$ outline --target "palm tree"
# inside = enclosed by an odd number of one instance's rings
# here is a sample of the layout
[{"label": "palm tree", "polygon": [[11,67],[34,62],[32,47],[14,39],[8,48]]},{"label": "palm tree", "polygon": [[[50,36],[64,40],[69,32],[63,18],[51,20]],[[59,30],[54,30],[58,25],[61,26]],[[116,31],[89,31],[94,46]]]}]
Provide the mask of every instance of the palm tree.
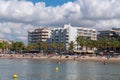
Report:
[{"label": "palm tree", "polygon": [[46,42],[41,42],[41,46],[40,44],[41,48],[42,51],[43,49],[43,52],[46,51],[48,47]]},{"label": "palm tree", "polygon": [[3,43],[1,42],[0,42],[0,51],[2,54],[3,49],[2,51],[3,47]]},{"label": "palm tree", "polygon": [[82,36],[78,36],[76,39],[77,43],[77,45],[81,46],[82,48],[87,45],[87,38],[86,38]]},{"label": "palm tree", "polygon": [[7,41],[3,41],[3,52],[5,53],[9,51],[10,45]]},{"label": "palm tree", "polygon": [[111,38],[110,41],[111,43],[110,44],[112,48],[112,50],[117,51],[115,49],[119,47],[119,41],[117,39],[113,38]]},{"label": "palm tree", "polygon": [[65,45],[61,42],[57,44],[58,49],[61,54],[61,51],[63,51],[65,47]]},{"label": "palm tree", "polygon": [[74,42],[72,40],[69,44],[69,50],[72,51],[73,51],[74,47]]},{"label": "palm tree", "polygon": [[23,42],[12,42],[10,49],[16,52],[22,53],[21,52],[21,50],[25,48],[23,47],[25,47]]},{"label": "palm tree", "polygon": [[86,46],[91,49],[95,46],[94,45],[93,46],[94,42],[93,40],[87,40],[87,45]]},{"label": "palm tree", "polygon": [[78,46],[81,46],[78,44],[80,40],[80,37],[77,37],[76,39],[77,45],[77,49],[78,51]]},{"label": "palm tree", "polygon": [[33,43],[29,44],[28,44],[26,49],[28,50],[26,51],[30,51],[29,52],[38,48],[38,45]]},{"label": "palm tree", "polygon": [[109,39],[105,37],[101,38],[98,42],[98,48],[102,48],[100,49],[105,50],[107,49],[109,43]]},{"label": "palm tree", "polygon": [[48,44],[50,45],[49,46],[50,52],[54,52],[57,47],[57,44],[53,42]]},{"label": "palm tree", "polygon": [[3,43],[1,41],[0,43],[0,49],[4,48],[3,47]]},{"label": "palm tree", "polygon": [[41,51],[41,46],[42,42],[39,42],[37,43],[38,47],[40,53]]},{"label": "palm tree", "polygon": [[91,49],[97,47],[98,41],[94,40],[87,40],[86,44],[88,48],[89,47]]}]

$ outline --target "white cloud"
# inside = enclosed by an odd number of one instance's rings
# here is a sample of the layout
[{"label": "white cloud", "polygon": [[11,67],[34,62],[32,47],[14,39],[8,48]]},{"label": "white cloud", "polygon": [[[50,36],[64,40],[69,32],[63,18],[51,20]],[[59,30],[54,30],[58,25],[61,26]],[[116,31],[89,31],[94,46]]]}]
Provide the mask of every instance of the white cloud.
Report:
[{"label": "white cloud", "polygon": [[120,21],[115,19],[111,19],[113,20],[108,20],[102,21],[102,20],[95,24],[97,25],[93,26],[98,28],[96,29],[99,30],[101,29],[104,30],[106,30],[104,29],[109,30],[110,26],[111,28],[114,27],[119,27],[120,29]]},{"label": "white cloud", "polygon": [[7,34],[11,33],[11,29],[7,26],[6,27],[5,23],[0,23],[0,33],[4,33]]},{"label": "white cloud", "polygon": [[11,31],[9,27],[2,27],[2,31],[5,33],[9,33],[7,34],[11,33]]},{"label": "white cloud", "polygon": [[20,34],[22,34],[21,31],[17,30],[15,30],[15,33],[19,35]]},{"label": "white cloud", "polygon": [[48,26],[62,25],[65,23],[70,23],[73,25],[78,26],[87,27],[99,29],[103,29],[104,26],[104,29],[109,29],[113,27],[120,27],[120,4],[119,6],[120,0],[77,0],[74,2],[69,2],[64,4],[60,6],[53,7],[49,6],[46,7],[44,2],[39,2],[34,4],[31,2],[30,2],[23,0],[1,0],[0,3],[0,36],[3,37],[18,39],[26,40],[27,38],[27,31],[33,29],[35,28],[33,27]]},{"label": "white cloud", "polygon": [[109,19],[118,18],[119,17],[120,19],[120,14],[119,16],[120,12],[120,4],[119,6],[120,1],[118,0],[93,0],[95,1],[91,0],[77,0],[77,1],[80,6],[82,11],[81,11],[84,15],[84,17],[92,19]]},{"label": "white cloud", "polygon": [[1,34],[0,32],[0,38],[5,38],[4,34]]},{"label": "white cloud", "polygon": [[4,23],[0,23],[0,38],[4,38],[12,40],[24,40],[22,41],[27,40],[27,32],[28,30],[33,28],[33,26],[32,25],[28,25],[21,23],[15,23],[8,22]]},{"label": "white cloud", "polygon": [[40,24],[38,25],[42,24],[43,25],[53,23],[53,24],[57,21],[64,19],[64,18],[71,19],[76,17],[77,19],[80,16],[79,13],[80,15],[79,11],[80,13],[79,5],[76,3],[69,2],[61,6],[53,7],[47,7],[46,8],[45,3],[41,2],[35,4],[35,6],[32,2],[22,1],[0,1],[0,18],[6,21],[15,22],[22,22],[32,24]]},{"label": "white cloud", "polygon": [[27,40],[27,37],[21,36],[19,37],[18,38],[18,39],[23,40]]}]

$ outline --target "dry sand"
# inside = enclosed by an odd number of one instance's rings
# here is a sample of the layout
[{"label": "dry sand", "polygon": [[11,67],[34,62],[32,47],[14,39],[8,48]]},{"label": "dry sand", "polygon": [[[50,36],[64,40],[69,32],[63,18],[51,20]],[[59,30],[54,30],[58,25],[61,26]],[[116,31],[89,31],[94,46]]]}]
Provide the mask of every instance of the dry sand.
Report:
[{"label": "dry sand", "polygon": [[103,61],[114,62],[120,62],[120,58],[119,57],[117,58],[112,58],[108,59],[105,57],[98,57],[92,56],[94,57],[84,56],[85,57],[82,56],[77,58],[76,56],[69,56],[67,59],[66,56],[61,56],[63,57],[57,56],[51,56],[53,57],[49,56],[36,55],[32,55],[28,54],[26,55],[20,54],[0,54],[0,58],[8,58],[15,59],[13,58],[24,59],[37,59],[50,60],[67,60],[80,61],[101,61],[105,62]]}]

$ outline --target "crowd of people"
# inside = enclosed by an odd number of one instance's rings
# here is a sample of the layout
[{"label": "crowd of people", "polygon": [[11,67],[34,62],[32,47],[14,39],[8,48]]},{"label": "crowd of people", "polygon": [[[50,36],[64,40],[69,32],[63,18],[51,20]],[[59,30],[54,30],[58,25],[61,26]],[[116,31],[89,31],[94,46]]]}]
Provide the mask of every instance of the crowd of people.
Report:
[{"label": "crowd of people", "polygon": [[20,54],[16,53],[18,54],[0,54],[0,58],[12,58],[10,59],[14,58],[18,58],[31,59],[52,59],[53,60],[54,59],[59,60],[57,59],[66,60],[79,60],[77,61],[82,60],[120,60],[119,55],[116,55],[112,53],[101,52],[98,54],[79,54],[69,55],[63,54],[65,55],[61,54],[63,55],[56,54],[58,55],[52,54],[45,54],[47,55],[42,54],[38,53],[40,54],[34,53],[35,54],[31,53]]}]

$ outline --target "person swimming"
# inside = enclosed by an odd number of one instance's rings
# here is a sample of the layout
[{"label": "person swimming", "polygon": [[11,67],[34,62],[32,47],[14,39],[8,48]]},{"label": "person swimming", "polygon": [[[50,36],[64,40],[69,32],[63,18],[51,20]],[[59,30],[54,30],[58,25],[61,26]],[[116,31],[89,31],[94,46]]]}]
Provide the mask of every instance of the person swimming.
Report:
[{"label": "person swimming", "polygon": [[59,61],[57,61],[57,64],[61,64],[61,62]]}]

